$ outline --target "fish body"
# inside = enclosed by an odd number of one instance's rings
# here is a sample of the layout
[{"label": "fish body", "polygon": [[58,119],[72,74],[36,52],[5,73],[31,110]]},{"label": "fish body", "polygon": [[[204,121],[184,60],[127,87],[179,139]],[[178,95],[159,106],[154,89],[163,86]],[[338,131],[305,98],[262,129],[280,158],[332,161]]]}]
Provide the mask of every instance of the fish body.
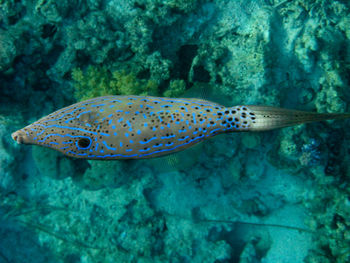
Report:
[{"label": "fish body", "polygon": [[350,114],[321,114],[270,107],[258,106],[242,106],[226,107],[210,101],[186,98],[168,98],[144,96],[104,96],[77,103],[57,111],[13,133],[11,137],[19,143],[39,145],[52,148],[72,157],[90,159],[137,159],[157,157],[183,150],[201,141],[219,134],[227,132],[254,131],[267,130],[308,122],[330,119],[349,118]]}]

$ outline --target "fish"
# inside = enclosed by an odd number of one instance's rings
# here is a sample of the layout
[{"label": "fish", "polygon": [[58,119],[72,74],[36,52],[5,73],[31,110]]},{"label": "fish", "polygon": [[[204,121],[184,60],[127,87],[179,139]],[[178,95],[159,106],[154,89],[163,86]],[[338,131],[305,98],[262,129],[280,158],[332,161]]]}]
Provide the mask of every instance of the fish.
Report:
[{"label": "fish", "polygon": [[316,113],[268,106],[248,105],[241,105],[228,107],[206,100],[191,98],[173,98],[129,95],[131,96],[108,96],[98,97],[77,103],[54,112],[23,128],[12,133],[13,140],[20,144],[38,145],[54,149],[68,156],[77,158],[106,160],[117,159],[141,159],[158,157],[184,150],[202,141],[220,134],[234,132],[266,131],[289,126],[318,121],[350,118],[350,113]]}]

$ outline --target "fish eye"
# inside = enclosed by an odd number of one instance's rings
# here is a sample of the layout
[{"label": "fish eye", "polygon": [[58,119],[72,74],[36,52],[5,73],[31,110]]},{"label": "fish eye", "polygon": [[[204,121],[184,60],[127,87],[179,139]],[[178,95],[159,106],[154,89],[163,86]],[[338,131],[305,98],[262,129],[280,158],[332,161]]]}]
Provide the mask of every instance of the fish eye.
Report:
[{"label": "fish eye", "polygon": [[90,146],[91,140],[90,140],[87,138],[80,138],[77,142],[77,144],[79,148],[84,148],[82,149],[87,148]]}]

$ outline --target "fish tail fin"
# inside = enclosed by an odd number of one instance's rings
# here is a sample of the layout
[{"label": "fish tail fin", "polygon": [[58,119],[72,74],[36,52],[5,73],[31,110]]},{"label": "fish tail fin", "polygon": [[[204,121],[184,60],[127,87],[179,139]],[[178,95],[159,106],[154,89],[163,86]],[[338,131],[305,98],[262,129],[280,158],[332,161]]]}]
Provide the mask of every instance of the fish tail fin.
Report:
[{"label": "fish tail fin", "polygon": [[305,123],[322,121],[327,120],[343,119],[350,118],[350,113],[318,113],[287,109],[265,106],[254,106],[247,106],[254,116],[255,117],[250,126],[247,130],[254,131],[262,131],[291,126]]}]

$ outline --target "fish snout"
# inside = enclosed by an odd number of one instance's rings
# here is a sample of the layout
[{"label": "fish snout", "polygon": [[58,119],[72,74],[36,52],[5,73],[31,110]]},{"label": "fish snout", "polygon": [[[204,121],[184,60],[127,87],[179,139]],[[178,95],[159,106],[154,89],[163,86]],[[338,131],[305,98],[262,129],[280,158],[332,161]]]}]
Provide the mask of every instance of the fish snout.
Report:
[{"label": "fish snout", "polygon": [[11,135],[12,139],[16,141],[18,144],[22,144],[25,143],[25,139],[26,135],[25,135],[24,131],[20,130],[17,131],[12,133]]}]

